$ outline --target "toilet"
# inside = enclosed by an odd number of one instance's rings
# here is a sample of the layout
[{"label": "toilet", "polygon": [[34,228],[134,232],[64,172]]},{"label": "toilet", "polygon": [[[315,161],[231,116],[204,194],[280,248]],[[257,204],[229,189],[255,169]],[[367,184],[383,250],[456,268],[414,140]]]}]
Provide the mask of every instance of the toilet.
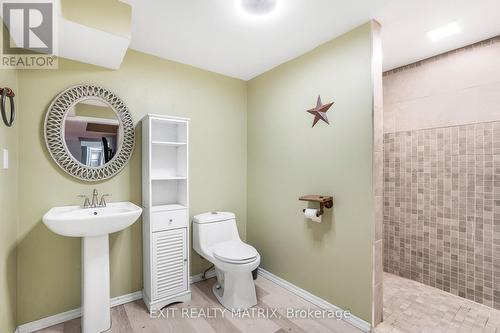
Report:
[{"label": "toilet", "polygon": [[255,286],[252,273],[260,264],[260,256],[256,249],[240,240],[236,224],[235,214],[228,212],[209,212],[194,216],[193,221],[193,246],[195,251],[204,258],[214,264],[217,278],[217,283],[213,286],[213,291],[216,297],[223,306],[232,311],[239,311],[247,309],[256,305],[257,301]]}]

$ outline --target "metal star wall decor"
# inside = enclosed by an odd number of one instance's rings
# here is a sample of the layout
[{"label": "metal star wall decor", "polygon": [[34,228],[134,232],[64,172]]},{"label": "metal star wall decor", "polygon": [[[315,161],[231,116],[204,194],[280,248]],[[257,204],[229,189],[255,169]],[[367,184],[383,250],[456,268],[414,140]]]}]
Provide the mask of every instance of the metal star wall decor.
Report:
[{"label": "metal star wall decor", "polygon": [[307,112],[313,114],[315,117],[312,126],[313,128],[319,120],[322,120],[328,124],[329,124],[328,118],[326,114],[326,113],[334,103],[334,102],[326,104],[323,105],[321,99],[320,95],[318,95],[317,104],[315,108],[308,110],[307,111]]}]

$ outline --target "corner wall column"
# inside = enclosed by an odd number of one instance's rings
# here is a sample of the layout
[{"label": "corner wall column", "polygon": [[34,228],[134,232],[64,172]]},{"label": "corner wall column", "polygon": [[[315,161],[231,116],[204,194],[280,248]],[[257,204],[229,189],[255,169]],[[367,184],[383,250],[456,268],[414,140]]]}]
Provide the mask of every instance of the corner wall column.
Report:
[{"label": "corner wall column", "polygon": [[382,60],[381,25],[376,21],[372,21],[372,67],[373,101],[373,191],[374,212],[373,215],[374,220],[373,261],[372,313],[372,326],[374,327],[383,321],[383,179],[384,176],[383,171],[383,84],[382,79],[383,75]]}]

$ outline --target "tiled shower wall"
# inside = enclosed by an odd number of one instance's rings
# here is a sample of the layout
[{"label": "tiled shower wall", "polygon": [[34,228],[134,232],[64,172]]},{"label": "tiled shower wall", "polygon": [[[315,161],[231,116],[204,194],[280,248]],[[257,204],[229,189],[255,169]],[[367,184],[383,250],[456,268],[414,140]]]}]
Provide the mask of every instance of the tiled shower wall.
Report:
[{"label": "tiled shower wall", "polygon": [[433,286],[480,303],[500,309],[500,121],[474,124],[385,133],[384,144],[384,270],[405,277]]}]

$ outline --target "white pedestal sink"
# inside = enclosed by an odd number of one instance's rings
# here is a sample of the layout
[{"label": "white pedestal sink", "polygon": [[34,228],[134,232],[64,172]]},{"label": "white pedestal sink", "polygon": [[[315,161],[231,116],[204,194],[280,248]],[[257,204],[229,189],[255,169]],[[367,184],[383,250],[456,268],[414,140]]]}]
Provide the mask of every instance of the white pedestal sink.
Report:
[{"label": "white pedestal sink", "polygon": [[43,217],[43,221],[50,230],[60,235],[72,237],[83,237],[82,244],[82,306],[83,310],[82,323],[82,333],[98,333],[106,331],[111,327],[110,306],[109,253],[109,234],[125,229],[136,221],[142,213],[143,209],[129,202],[109,203],[107,207],[91,208],[84,208],[77,206],[55,207],[48,211]]}]

